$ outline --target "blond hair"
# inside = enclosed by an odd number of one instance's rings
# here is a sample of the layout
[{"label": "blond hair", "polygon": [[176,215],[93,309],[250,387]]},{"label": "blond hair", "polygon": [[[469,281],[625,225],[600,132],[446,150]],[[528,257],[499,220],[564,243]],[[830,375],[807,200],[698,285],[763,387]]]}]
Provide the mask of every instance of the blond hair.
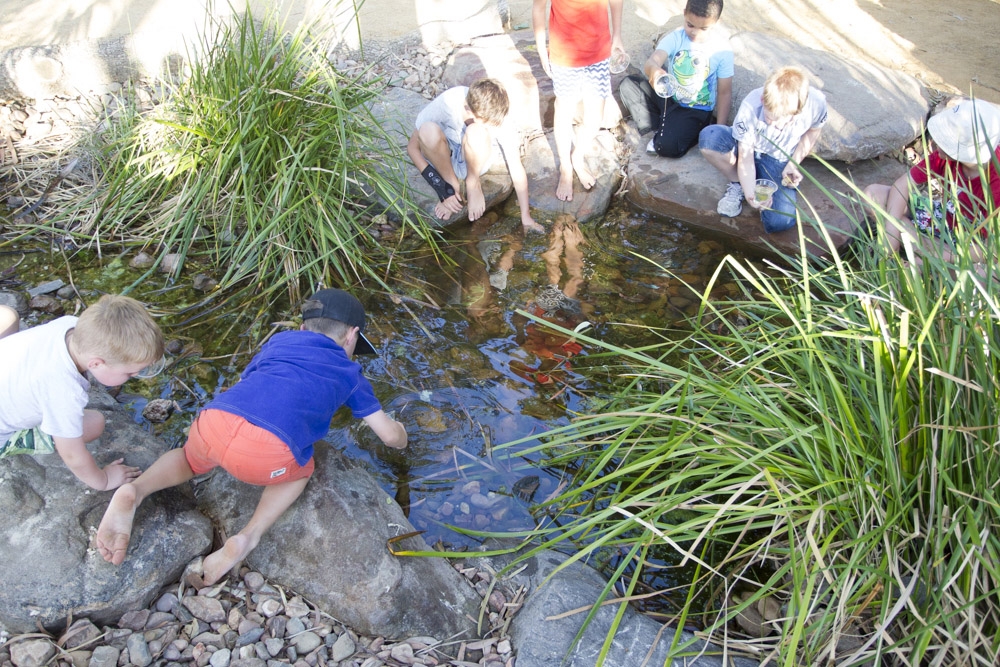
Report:
[{"label": "blond hair", "polygon": [[501,125],[509,110],[509,99],[505,88],[499,81],[489,78],[482,78],[470,84],[466,99],[466,104],[471,112],[478,118],[487,123],[496,126]]},{"label": "blond hair", "polygon": [[796,115],[804,109],[809,93],[809,84],[807,72],[801,68],[793,66],[788,66],[777,69],[770,74],[764,84],[762,98],[764,108],[772,115],[779,118]]},{"label": "blond hair", "polygon": [[123,364],[153,363],[164,355],[164,343],[162,333],[140,302],[129,297],[116,295],[104,295],[95,303],[82,312],[73,331],[73,345],[83,354],[92,355],[103,359],[106,363]]}]

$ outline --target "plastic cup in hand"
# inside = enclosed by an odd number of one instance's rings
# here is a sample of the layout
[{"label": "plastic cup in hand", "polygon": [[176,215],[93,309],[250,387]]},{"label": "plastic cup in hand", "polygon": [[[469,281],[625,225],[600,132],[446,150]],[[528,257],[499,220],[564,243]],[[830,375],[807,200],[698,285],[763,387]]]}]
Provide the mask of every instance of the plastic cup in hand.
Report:
[{"label": "plastic cup in hand", "polygon": [[663,98],[667,98],[673,96],[676,91],[676,83],[673,78],[669,73],[664,73],[656,79],[653,87],[656,94]]},{"label": "plastic cup in hand", "polygon": [[630,57],[626,51],[615,51],[611,56],[609,64],[609,69],[612,74],[619,74],[624,72],[628,67],[630,63]]},{"label": "plastic cup in hand", "polygon": [[758,179],[755,184],[754,197],[756,202],[762,204],[767,202],[771,197],[778,187],[774,181],[767,179]]}]

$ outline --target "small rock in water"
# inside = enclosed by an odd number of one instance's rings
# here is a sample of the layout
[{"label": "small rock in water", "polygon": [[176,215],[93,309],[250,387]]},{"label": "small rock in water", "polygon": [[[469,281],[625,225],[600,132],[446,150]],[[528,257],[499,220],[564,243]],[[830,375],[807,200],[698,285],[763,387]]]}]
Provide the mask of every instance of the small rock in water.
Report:
[{"label": "small rock in water", "polygon": [[180,273],[183,263],[181,255],[175,253],[165,254],[159,266],[159,271],[163,273],[170,274],[175,276]]},{"label": "small rock in water", "polygon": [[57,298],[47,294],[44,294],[32,297],[29,303],[30,308],[34,310],[38,310],[49,314],[60,315],[64,312],[64,306]]},{"label": "small rock in water", "polygon": [[[148,402],[142,412],[144,418],[153,423],[161,423],[167,420],[171,415],[179,406],[175,401],[168,399],[153,399]],[[198,615],[189,607],[193,614]]]},{"label": "small rock in water", "polygon": [[218,285],[218,281],[208,275],[203,273],[198,273],[193,280],[193,288],[199,291],[206,292],[214,290]]},{"label": "small rock in water", "polygon": [[154,262],[154,258],[145,252],[139,252],[129,263],[129,267],[136,269],[146,269],[152,266]]},{"label": "small rock in water", "polygon": [[65,282],[60,279],[57,279],[40,284],[33,288],[28,289],[28,293],[30,297],[33,297],[54,292],[65,286]]},{"label": "small rock in water", "polygon": [[165,351],[169,354],[174,355],[178,355],[182,352],[184,348],[184,344],[181,340],[177,339],[170,339],[165,345]]}]

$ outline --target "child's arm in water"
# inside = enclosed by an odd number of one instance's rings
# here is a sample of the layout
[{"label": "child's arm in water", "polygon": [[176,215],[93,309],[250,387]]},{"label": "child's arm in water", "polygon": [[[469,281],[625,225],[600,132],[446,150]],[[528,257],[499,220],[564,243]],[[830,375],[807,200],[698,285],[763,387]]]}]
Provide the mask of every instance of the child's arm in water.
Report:
[{"label": "child's arm in water", "polygon": [[81,481],[90,487],[100,491],[112,490],[137,478],[141,472],[139,468],[122,464],[124,459],[119,459],[109,464],[103,469],[99,467],[87,448],[82,436],[77,438],[69,438],[53,437],[53,442],[58,453],[72,473]]},{"label": "child's arm in water", "polygon": [[398,449],[406,448],[408,440],[405,428],[402,424],[389,417],[383,410],[379,411],[363,418],[363,420],[383,442],[387,446]]}]

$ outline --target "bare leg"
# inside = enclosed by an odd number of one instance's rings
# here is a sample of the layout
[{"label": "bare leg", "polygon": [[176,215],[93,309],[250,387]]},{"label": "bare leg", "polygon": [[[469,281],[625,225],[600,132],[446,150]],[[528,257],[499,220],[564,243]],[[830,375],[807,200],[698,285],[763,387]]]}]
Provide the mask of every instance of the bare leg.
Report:
[{"label": "bare leg", "polygon": [[701,153],[705,160],[723,174],[729,182],[738,182],[737,163],[737,158],[735,153],[731,151],[726,153],[704,149],[701,149]]},{"label": "bare leg", "polygon": [[83,416],[83,433],[82,435],[84,442],[90,442],[100,437],[104,431],[105,425],[105,419],[102,413],[94,410],[86,409]]},{"label": "bare leg", "polygon": [[467,166],[466,189],[466,194],[468,202],[468,215],[470,222],[479,219],[485,211],[485,199],[480,180],[480,175],[491,156],[492,150],[492,139],[487,129],[480,123],[475,123],[467,127],[463,139],[462,148]]},{"label": "bare leg", "polygon": [[19,331],[19,315],[15,310],[6,306],[0,306],[0,339]]},{"label": "bare leg", "polygon": [[584,189],[589,190],[596,183],[596,179],[586,166],[585,159],[586,154],[593,146],[603,118],[605,99],[596,97],[586,97],[583,101],[583,115],[582,122],[577,128],[575,145],[572,154],[572,162],[573,168]]},{"label": "bare leg", "polygon": [[563,201],[572,201],[573,195],[573,173],[572,158],[573,120],[578,100],[567,100],[557,97],[555,103],[553,130],[556,147],[559,173],[559,180],[556,190],[556,198]]},{"label": "bare leg", "polygon": [[451,150],[444,132],[438,124],[427,121],[412,136],[407,146],[407,152],[417,169],[422,172],[430,163],[444,180],[455,189],[456,194],[440,203],[435,207],[435,214],[441,219],[447,219],[462,209],[462,203],[459,195],[460,189],[460,183],[454,171],[451,161]]},{"label": "bare leg", "polygon": [[105,560],[117,566],[124,561],[129,542],[135,511],[146,496],[159,490],[178,485],[191,479],[194,475],[181,448],[167,452],[134,481],[123,485],[116,490],[99,526],[96,539],[97,548]]},{"label": "bare leg", "polygon": [[304,478],[296,481],[264,487],[259,503],[249,523],[238,534],[227,539],[223,547],[205,558],[203,582],[206,586],[214,583],[223,577],[231,569],[248,555],[257,545],[261,537],[294,502],[304,489],[310,478]]}]

